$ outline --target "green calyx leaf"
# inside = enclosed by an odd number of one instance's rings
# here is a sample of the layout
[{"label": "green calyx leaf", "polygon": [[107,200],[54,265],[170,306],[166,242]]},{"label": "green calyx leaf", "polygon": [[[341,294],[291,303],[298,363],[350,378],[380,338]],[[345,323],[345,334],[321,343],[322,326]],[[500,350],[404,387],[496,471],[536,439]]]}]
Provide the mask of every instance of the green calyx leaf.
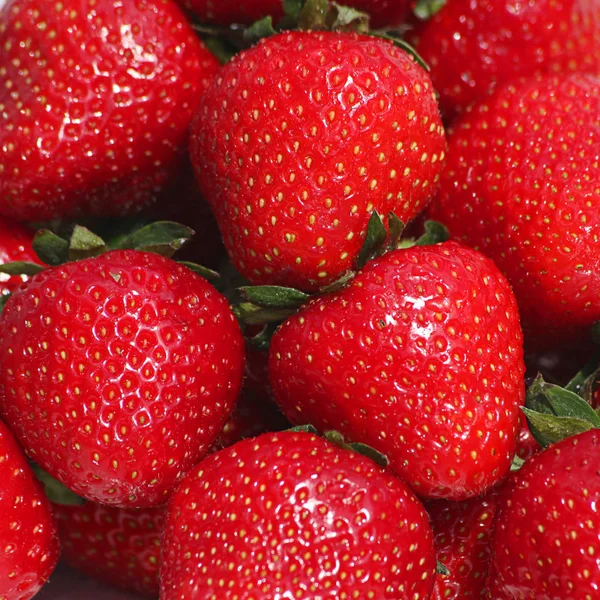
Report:
[{"label": "green calyx leaf", "polygon": [[430,72],[430,67],[426,62],[419,54],[416,49],[394,32],[386,31],[370,31],[369,35],[390,41],[397,47],[401,49],[412,57],[416,63],[420,65],[425,71]]},{"label": "green calyx leaf", "polygon": [[418,0],[414,9],[414,13],[419,19],[423,20],[427,20],[431,18],[440,11],[447,2],[447,0]]},{"label": "green calyx leaf", "polygon": [[389,461],[387,457],[373,448],[363,443],[352,443],[346,442],[343,435],[339,432],[334,430],[324,432],[323,436],[325,439],[343,449],[355,452],[364,456],[372,460],[381,467],[388,467]]},{"label": "green calyx leaf", "polygon": [[119,249],[133,249],[142,251],[151,252],[167,257],[172,257],[175,253],[179,249],[192,238],[194,232],[191,228],[177,223],[166,221],[160,221],[145,226],[131,234],[121,241],[119,245]]},{"label": "green calyx leaf", "polygon": [[271,16],[267,16],[254,23],[246,29],[244,30],[243,35],[245,41],[251,45],[259,41],[260,39],[270,37],[278,33],[274,26],[273,21]]},{"label": "green calyx leaf", "polygon": [[389,233],[387,246],[390,251],[396,249],[400,248],[401,238],[405,228],[405,224],[391,211],[388,215],[388,221]]},{"label": "green calyx leaf", "polygon": [[577,418],[569,417],[563,417],[542,413],[538,413],[522,406],[522,410],[526,415],[532,434],[543,448],[561,441],[567,438],[590,430],[594,428],[589,422]]},{"label": "green calyx leaf", "polygon": [[328,18],[329,29],[336,31],[340,31],[345,32],[350,31],[363,34],[368,34],[370,18],[368,14],[355,9],[351,7],[341,5],[333,1],[330,6],[330,12]]},{"label": "green calyx leaf", "polygon": [[360,270],[370,260],[379,254],[383,247],[387,238],[387,231],[381,217],[377,211],[373,211],[368,224],[363,245],[357,261],[357,266]]},{"label": "green calyx leaf", "polygon": [[449,570],[442,562],[438,561],[437,560],[436,569],[436,574],[444,576],[448,576],[450,575],[450,571]]},{"label": "green calyx leaf", "polygon": [[306,302],[310,299],[309,295],[296,289],[277,286],[246,286],[239,289],[243,297],[251,303],[261,308],[278,309],[296,309]]},{"label": "green calyx leaf", "polygon": [[248,302],[243,302],[233,307],[234,312],[239,320],[246,325],[262,325],[272,323],[278,323],[286,319],[294,313],[294,309],[272,309],[260,307]]},{"label": "green calyx leaf", "polygon": [[205,279],[209,281],[215,281],[220,278],[220,274],[213,270],[198,264],[192,262],[186,261],[176,261],[180,264],[186,267],[191,270]]},{"label": "green calyx leaf", "polygon": [[257,350],[262,351],[268,351],[272,337],[278,327],[278,323],[269,323],[264,326],[260,332],[256,335],[247,339],[248,343]]},{"label": "green calyx leaf", "polygon": [[69,245],[67,257],[67,261],[75,261],[93,257],[102,254],[109,250],[103,239],[98,236],[83,226],[75,225],[69,241]]},{"label": "green calyx leaf", "polygon": [[1,315],[4,310],[4,309],[12,294],[2,294],[4,295],[0,295],[0,313]]},{"label": "green calyx leaf", "polygon": [[305,424],[305,425],[296,426],[289,429],[285,431],[304,433],[307,433],[315,435],[319,435],[317,430],[314,426],[309,424]]},{"label": "green calyx leaf", "polygon": [[77,495],[60,482],[45,471],[35,463],[29,463],[35,475],[44,487],[46,495],[50,501],[56,504],[71,506],[79,506],[85,504],[86,500]]},{"label": "green calyx leaf", "polygon": [[32,276],[46,269],[40,265],[35,263],[21,262],[11,262],[0,266],[0,273],[11,275],[21,275]]},{"label": "green calyx leaf", "polygon": [[69,247],[69,242],[56,234],[49,230],[44,229],[37,232],[32,243],[33,248],[37,255],[43,263],[52,266],[58,266],[68,261]]},{"label": "green calyx leaf", "polygon": [[515,455],[511,464],[510,471],[513,472],[520,470],[525,463],[526,461],[522,458],[517,455]]},{"label": "green calyx leaf", "polygon": [[326,28],[329,11],[329,4],[328,0],[305,0],[298,16],[297,21],[297,25],[298,29],[307,30],[320,30]]},{"label": "green calyx leaf", "polygon": [[415,245],[420,246],[433,245],[447,241],[450,237],[448,229],[442,224],[435,221],[429,220],[424,223],[424,234],[416,240]]}]

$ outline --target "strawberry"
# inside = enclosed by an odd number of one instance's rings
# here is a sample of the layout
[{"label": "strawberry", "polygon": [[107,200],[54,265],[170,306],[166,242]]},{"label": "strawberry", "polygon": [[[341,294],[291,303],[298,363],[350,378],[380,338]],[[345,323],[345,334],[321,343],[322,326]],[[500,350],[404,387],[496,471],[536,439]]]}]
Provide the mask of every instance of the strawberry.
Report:
[{"label": "strawberry", "polygon": [[387,40],[347,33],[295,31],[267,38],[226,65],[202,99],[192,130],[191,156],[202,192],[212,205],[233,265],[251,282],[277,284],[313,291],[334,281],[353,266],[362,246],[369,218],[374,210],[387,215],[390,210],[406,223],[422,211],[435,190],[444,158],[445,136],[429,76],[410,56]]},{"label": "strawberry", "polygon": [[491,550],[491,539],[493,532],[498,499],[501,487],[496,486],[484,497],[471,499],[459,503],[442,500],[431,501],[426,507],[431,520],[438,560],[450,571],[448,576],[437,574],[432,600],[455,600],[484,598]]},{"label": "strawberry", "polygon": [[600,212],[594,208],[600,204],[600,167],[598,161],[600,150],[600,80],[591,76],[572,75],[567,77],[536,78],[520,84],[506,86],[476,107],[457,123],[449,139],[449,164],[443,176],[439,196],[429,213],[431,217],[444,223],[454,237],[479,249],[493,259],[512,284],[518,301],[526,339],[530,347],[541,348],[589,339],[588,330],[600,317],[600,281],[595,274],[600,267],[598,240],[600,234]]},{"label": "strawberry", "polygon": [[534,456],[524,465],[499,498],[495,535],[493,540],[490,588],[493,592],[493,600],[533,599],[539,600],[597,599],[600,586],[600,573],[597,556],[600,552],[597,523],[598,505],[600,501],[600,480],[598,473],[597,461],[600,450],[600,430],[592,430],[567,439]]},{"label": "strawberry", "polygon": [[387,456],[393,469],[422,497],[442,497],[458,500],[483,493],[508,471],[514,452],[521,419],[519,407],[524,401],[522,336],[515,299],[506,280],[491,261],[475,251],[454,242],[392,251],[370,262],[343,290],[315,298],[282,324],[273,336],[270,348],[270,379],[276,399],[292,423],[311,423],[320,430],[337,429],[351,439],[368,444]]},{"label": "strawberry", "polygon": [[375,598],[385,600],[430,598],[436,566],[431,530],[423,506],[402,482],[367,458],[340,448],[312,434],[289,431],[243,441],[205,459],[186,478],[168,505],[161,570],[161,600],[175,600],[197,598],[240,598],[259,600],[278,598],[313,599]]},{"label": "strawberry", "polygon": [[7,303],[0,325],[0,410],[27,452],[49,473],[77,493],[93,501],[127,507],[145,507],[165,503],[174,486],[207,451],[232,410],[241,386],[244,364],[244,348],[240,329],[225,299],[203,279],[175,261],[152,253],[121,249],[40,272],[13,294]]},{"label": "strawberry", "polygon": [[526,419],[522,418],[522,424],[517,441],[517,447],[515,455],[525,462],[527,460],[540,450],[540,446],[533,436],[527,425]]},{"label": "strawberry", "polygon": [[600,72],[600,57],[598,53],[600,42],[600,3],[595,0],[537,0],[516,6],[513,0],[448,0],[433,18],[419,25],[409,37],[431,69],[431,77],[439,94],[442,111],[450,117],[463,111],[469,105],[486,95],[491,87],[528,75],[539,73],[570,73],[574,71],[596,73]]},{"label": "strawberry", "polygon": [[164,507],[137,510],[111,507],[89,502],[81,506],[54,505],[54,513],[58,526],[62,549],[62,560],[71,567],[114,587],[154,598],[158,597],[159,587],[158,575],[160,554],[160,543],[165,511]]},{"label": "strawberry", "polygon": [[0,496],[0,509],[3,515],[0,521],[0,538],[3,549],[0,560],[0,597],[4,600],[29,600],[39,591],[54,569],[58,560],[59,550],[58,538],[50,506],[21,449],[6,426],[0,422],[0,478],[2,485]]},{"label": "strawberry", "polygon": [[183,158],[192,114],[218,63],[197,38],[181,12],[171,0],[62,0],[53,3],[34,0],[9,0],[0,13],[0,45],[3,49],[0,92],[0,215],[23,220],[40,220],[77,215],[119,215],[142,208],[153,200]]},{"label": "strawberry", "polygon": [[[17,223],[12,222],[0,219],[0,266],[10,262],[19,262],[40,263],[32,247],[33,232]],[[0,295],[4,296],[11,293],[21,285],[23,281],[27,280],[27,276],[19,275],[12,275],[0,273]]]}]

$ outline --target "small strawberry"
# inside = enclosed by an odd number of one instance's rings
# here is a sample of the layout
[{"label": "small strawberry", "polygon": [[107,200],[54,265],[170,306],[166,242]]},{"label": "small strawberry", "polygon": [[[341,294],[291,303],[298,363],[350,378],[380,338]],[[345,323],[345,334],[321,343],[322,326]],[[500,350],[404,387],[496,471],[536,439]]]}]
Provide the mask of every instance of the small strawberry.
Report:
[{"label": "small strawberry", "polygon": [[0,509],[2,516],[0,523],[0,536],[2,551],[0,555],[0,597],[4,600],[28,600],[37,594],[55,568],[59,554],[59,543],[50,506],[21,449],[6,426],[0,422]]},{"label": "small strawberry", "polygon": [[495,600],[531,599],[536,600],[592,600],[598,597],[600,586],[600,571],[598,564],[600,545],[597,521],[600,502],[600,478],[598,472],[598,457],[600,450],[600,430],[592,430],[567,439],[532,457],[519,471],[499,498],[495,535],[493,539],[490,589],[494,591],[489,597]]},{"label": "small strawberry", "polygon": [[154,598],[158,597],[159,589],[159,579],[160,539],[162,532],[165,511],[163,507],[139,510],[110,507],[89,502],[81,506],[68,506],[54,505],[54,514],[57,521],[62,550],[62,559],[67,565],[116,588],[138,593]]},{"label": "small strawberry", "polygon": [[[0,266],[12,262],[40,263],[32,247],[33,236],[33,232],[17,223],[12,222],[0,219]],[[23,282],[27,280],[27,276],[0,273],[0,295],[4,296],[16,290]]]},{"label": "small strawberry", "polygon": [[42,271],[16,291],[7,302],[0,325],[0,410],[31,457],[73,491],[93,501],[123,506],[144,507],[165,503],[176,484],[207,451],[233,409],[243,379],[244,349],[240,328],[225,298],[190,269],[157,254],[132,250],[119,250]]},{"label": "small strawberry", "polygon": [[140,209],[154,199],[184,157],[192,114],[201,94],[218,67],[217,61],[199,41],[177,6],[170,0],[63,0],[54,3],[35,0],[9,0],[0,13],[0,46],[3,50],[0,84],[0,215],[23,220],[38,220],[77,215],[118,215]]},{"label": "small strawberry", "polygon": [[600,70],[600,56],[598,52],[600,45],[600,3],[596,0],[536,0],[532,2],[515,4],[513,0],[448,0],[432,19],[422,22],[409,37],[431,69],[431,77],[439,94],[442,110],[448,117],[463,111],[466,107],[484,96],[495,85],[509,82],[519,77],[539,73],[571,73],[576,71],[597,74]]},{"label": "small strawberry", "polygon": [[483,493],[508,471],[514,452],[521,419],[519,407],[524,401],[522,336],[515,299],[506,280],[491,261],[475,251],[454,242],[392,251],[370,262],[343,290],[315,298],[282,324],[273,337],[270,348],[270,378],[274,393],[285,415],[294,423],[311,423],[320,430],[337,429],[355,441],[367,443],[387,456],[393,469],[421,496],[462,499]]},{"label": "small strawberry", "polygon": [[295,31],[269,37],[226,64],[203,98],[192,130],[191,155],[201,189],[215,212],[230,258],[238,270],[252,283],[269,283],[314,290],[333,282],[353,266],[363,243],[369,219],[374,210],[387,215],[391,210],[406,223],[423,210],[435,190],[444,158],[445,137],[429,76],[410,56],[387,40],[347,33]]},{"label": "small strawberry", "polygon": [[161,570],[161,600],[216,598],[271,600],[275,598],[313,599],[374,598],[385,600],[429,598],[434,583],[436,563],[430,527],[422,505],[402,482],[367,458],[340,448],[311,434],[287,431],[244,441],[208,457],[188,475],[168,506]]},{"label": "small strawberry", "polygon": [[442,500],[433,501],[426,505],[431,520],[438,560],[450,571],[448,576],[437,574],[432,600],[456,600],[485,598],[485,584],[488,573],[491,548],[491,543],[499,494],[502,487],[496,486],[483,498],[475,498],[459,503]]},{"label": "small strawberry", "polygon": [[429,216],[444,223],[454,237],[477,248],[492,258],[510,281],[518,301],[526,340],[531,347],[545,348],[571,342],[580,343],[589,338],[588,330],[600,317],[600,279],[596,276],[600,266],[599,240],[600,236],[600,164],[600,80],[591,76],[573,75],[566,77],[535,78],[524,83],[506,86],[477,106],[457,123],[449,139],[449,163],[443,175],[439,196],[430,209]]}]

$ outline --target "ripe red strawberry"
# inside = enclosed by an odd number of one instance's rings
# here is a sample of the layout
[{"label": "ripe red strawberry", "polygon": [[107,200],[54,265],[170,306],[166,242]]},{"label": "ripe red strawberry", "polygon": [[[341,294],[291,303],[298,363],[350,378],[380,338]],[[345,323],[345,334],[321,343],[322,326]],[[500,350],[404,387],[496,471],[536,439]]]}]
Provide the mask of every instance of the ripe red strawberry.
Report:
[{"label": "ripe red strawberry", "polygon": [[509,279],[518,300],[526,339],[532,346],[546,347],[568,341],[582,342],[594,322],[600,319],[600,280],[595,276],[600,266],[598,243],[600,232],[600,167],[598,160],[600,149],[600,80],[591,76],[574,75],[531,80],[525,83],[505,87],[476,107],[459,122],[450,136],[448,167],[443,175],[439,197],[430,210],[431,217],[446,224],[454,237],[479,249],[492,258]]},{"label": "ripe red strawberry", "polygon": [[[33,233],[34,232],[16,223],[0,219],[0,264],[3,265],[10,262],[19,262],[40,263],[32,247]],[[27,280],[27,276],[17,276],[0,273],[0,295],[5,295],[11,293]]]},{"label": "ripe red strawberry", "polygon": [[417,27],[411,38],[423,58],[430,66],[432,79],[439,94],[442,111],[449,116],[462,111],[470,104],[484,96],[492,86],[511,81],[521,76],[545,73],[584,71],[597,74],[600,70],[600,56],[597,51],[600,44],[600,3],[595,0],[537,0],[516,5],[513,0],[448,0],[444,7],[431,19]]},{"label": "ripe red strawberry", "polygon": [[58,538],[50,506],[21,449],[6,426],[0,422],[0,509],[2,516],[0,523],[0,536],[2,551],[0,555],[0,597],[4,600],[29,600],[39,591],[54,569],[58,560],[59,550]]},{"label": "ripe red strawberry", "polygon": [[0,410],[27,452],[47,471],[77,493],[93,501],[123,506],[142,507],[165,503],[174,486],[206,452],[232,410],[241,386],[244,358],[243,339],[237,322],[225,299],[202,278],[172,260],[154,254],[136,251],[116,251],[43,271],[22,286],[8,301],[0,325]]},{"label": "ripe red strawberry", "polygon": [[600,588],[600,572],[597,558],[600,551],[597,522],[600,499],[600,479],[597,466],[600,449],[600,430],[592,430],[577,436],[568,438],[531,458],[517,474],[500,497],[493,543],[490,589],[494,591],[493,600],[533,599],[538,600],[553,600],[596,599]]},{"label": "ripe red strawberry", "polygon": [[22,220],[36,220],[77,215],[118,215],[138,209],[152,201],[184,156],[191,117],[200,96],[218,67],[217,61],[199,41],[177,6],[170,0],[63,0],[54,3],[35,0],[9,0],[0,13],[0,47],[4,48],[0,78],[0,214]]},{"label": "ripe red strawberry", "polygon": [[274,393],[285,415],[294,423],[311,423],[320,430],[337,429],[354,441],[367,443],[387,456],[393,469],[421,496],[462,499],[483,493],[507,472],[514,454],[521,416],[519,407],[524,401],[522,337],[515,299],[508,284],[492,262],[477,252],[453,242],[394,251],[370,262],[343,290],[314,299],[277,329],[270,346],[270,378]]},{"label": "ripe red strawberry", "polygon": [[541,447],[540,446],[531,433],[525,418],[522,418],[522,424],[517,441],[516,456],[525,461],[535,454],[540,451]]},{"label": "ripe red strawberry", "polygon": [[215,212],[230,257],[238,270],[252,282],[278,284],[312,290],[330,283],[355,265],[373,209],[386,216],[390,210],[407,223],[423,209],[436,189],[444,157],[445,137],[429,76],[410,56],[386,40],[353,34],[292,32],[267,38],[226,65],[203,98],[192,131],[191,154],[200,187]]},{"label": "ripe red strawberry", "polygon": [[438,560],[448,569],[450,575],[437,574],[432,600],[455,600],[485,598],[485,585],[488,572],[491,549],[491,538],[493,533],[498,496],[502,487],[495,486],[486,496],[457,503],[444,500],[439,500],[428,503],[426,507],[430,516],[431,520]]},{"label": "ripe red strawberry", "polygon": [[367,458],[340,448],[311,434],[288,431],[241,442],[207,458],[187,476],[168,506],[161,571],[161,600],[175,600],[197,598],[252,598],[256,600],[279,598],[309,599],[376,598],[380,600],[429,598],[433,586],[436,566],[430,526],[422,505],[402,482]]},{"label": "ripe red strawberry", "polygon": [[62,551],[62,560],[71,567],[114,587],[156,598],[159,592],[159,579],[160,539],[162,532],[165,511],[163,507],[139,510],[110,507],[89,502],[82,506],[53,505],[54,513],[58,526]]}]

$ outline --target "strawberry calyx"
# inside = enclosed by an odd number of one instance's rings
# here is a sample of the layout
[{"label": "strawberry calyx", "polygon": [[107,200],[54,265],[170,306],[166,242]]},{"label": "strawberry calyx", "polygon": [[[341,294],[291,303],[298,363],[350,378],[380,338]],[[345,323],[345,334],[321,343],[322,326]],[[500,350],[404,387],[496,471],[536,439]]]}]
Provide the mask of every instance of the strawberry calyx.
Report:
[{"label": "strawberry calyx", "polygon": [[425,21],[430,19],[436,15],[445,5],[447,2],[447,0],[418,0],[413,10],[414,15],[419,19]]},{"label": "strawberry calyx", "polygon": [[86,503],[86,500],[73,492],[63,484],[46,472],[37,463],[29,462],[33,472],[44,488],[45,493],[47,497],[52,503],[69,506],[80,506]]}]

